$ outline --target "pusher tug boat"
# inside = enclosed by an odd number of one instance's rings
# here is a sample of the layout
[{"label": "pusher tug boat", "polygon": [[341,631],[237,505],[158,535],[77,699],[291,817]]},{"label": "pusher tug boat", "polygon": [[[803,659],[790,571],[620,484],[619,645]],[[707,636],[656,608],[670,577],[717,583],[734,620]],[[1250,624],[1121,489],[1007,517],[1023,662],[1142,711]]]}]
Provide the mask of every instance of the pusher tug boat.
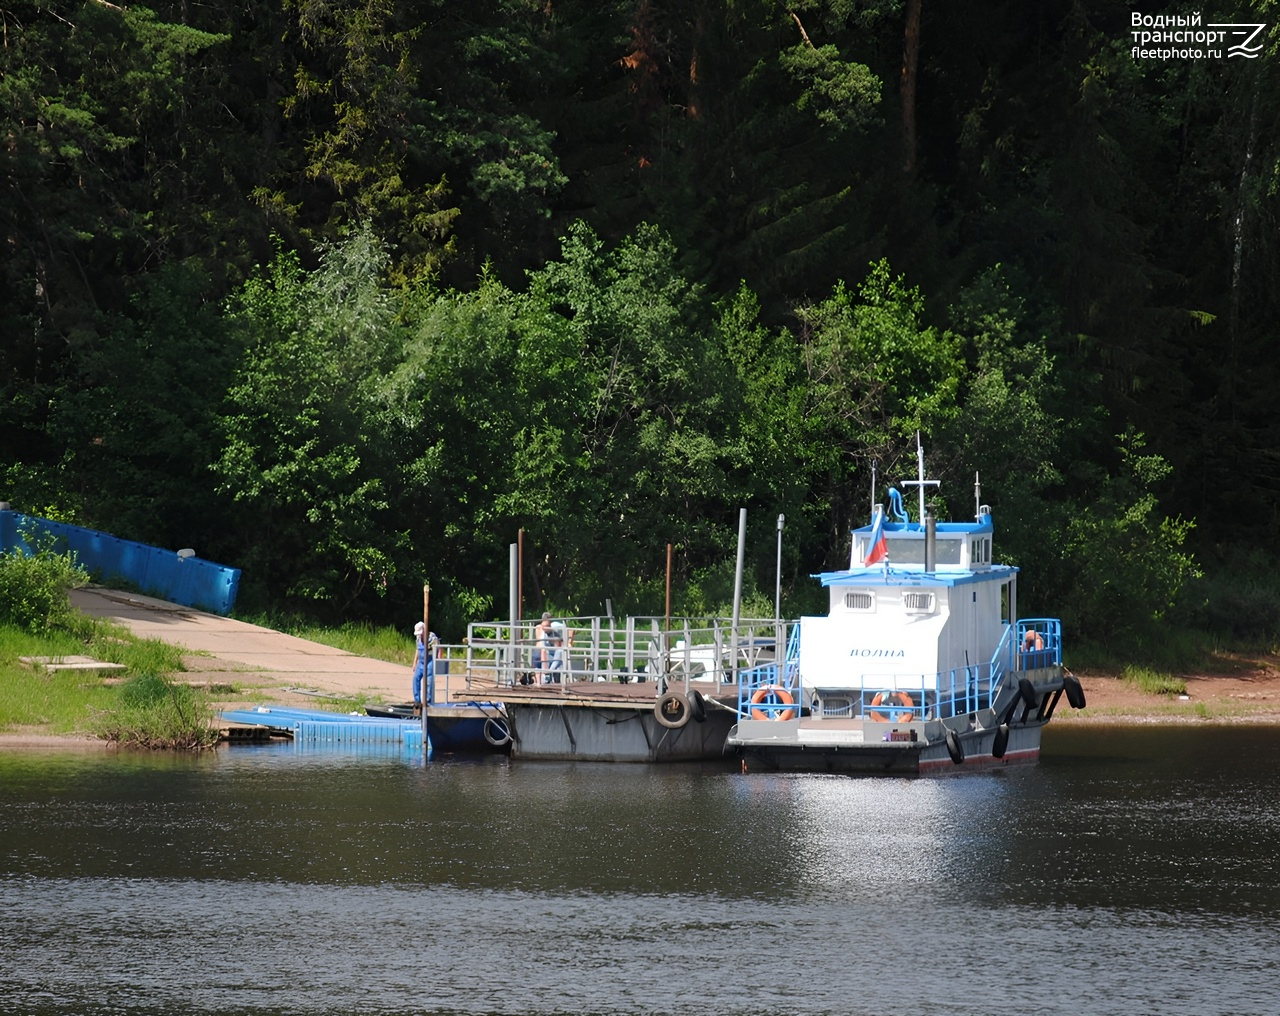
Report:
[{"label": "pusher tug boat", "polygon": [[897,489],[888,491],[893,521],[875,504],[870,524],[854,531],[849,569],[814,575],[830,593],[827,616],[804,616],[789,634],[785,658],[738,673],[738,721],[730,730],[726,744],[769,769],[815,772],[922,773],[1032,761],[1039,757],[1042,732],[1064,694],[1072,707],[1083,708],[1086,702],[1079,681],[1062,667],[1062,628],[1058,618],[1017,618],[1017,567],[992,562],[993,522],[975,477],[975,522],[939,523],[926,513],[924,490],[939,481],[925,479],[923,447],[917,442],[918,478],[902,484],[919,488],[919,519],[910,522]]}]

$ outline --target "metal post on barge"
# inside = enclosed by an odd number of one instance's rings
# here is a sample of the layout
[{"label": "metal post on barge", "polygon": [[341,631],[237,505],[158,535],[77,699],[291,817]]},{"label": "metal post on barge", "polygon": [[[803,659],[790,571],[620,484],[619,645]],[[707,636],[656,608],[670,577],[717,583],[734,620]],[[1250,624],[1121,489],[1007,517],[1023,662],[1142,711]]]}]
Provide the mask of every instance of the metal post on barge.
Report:
[{"label": "metal post on barge", "polygon": [[785,520],[785,514],[779,514],[777,518],[777,557],[775,579],[775,621],[781,618],[780,607],[781,572],[782,562],[782,539]]},{"label": "metal post on barge", "polygon": [[736,563],[732,624],[730,636],[730,654],[732,679],[736,684],[738,672],[738,628],[740,622],[747,510],[741,507],[739,519],[739,530]]},{"label": "metal post on barge", "polygon": [[511,619],[509,628],[508,665],[510,676],[509,684],[515,686],[517,667],[516,659],[517,649],[517,629],[519,625],[519,547],[514,543],[509,546],[509,615]]}]

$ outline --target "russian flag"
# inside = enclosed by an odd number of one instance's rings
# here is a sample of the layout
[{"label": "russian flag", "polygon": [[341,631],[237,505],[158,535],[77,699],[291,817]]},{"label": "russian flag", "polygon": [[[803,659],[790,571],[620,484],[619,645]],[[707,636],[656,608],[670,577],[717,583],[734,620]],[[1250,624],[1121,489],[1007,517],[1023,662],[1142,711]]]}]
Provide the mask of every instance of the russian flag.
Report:
[{"label": "russian flag", "polygon": [[870,566],[886,559],[888,550],[887,545],[887,538],[884,531],[884,511],[876,511],[872,530],[868,543],[868,549],[863,562],[864,567]]}]

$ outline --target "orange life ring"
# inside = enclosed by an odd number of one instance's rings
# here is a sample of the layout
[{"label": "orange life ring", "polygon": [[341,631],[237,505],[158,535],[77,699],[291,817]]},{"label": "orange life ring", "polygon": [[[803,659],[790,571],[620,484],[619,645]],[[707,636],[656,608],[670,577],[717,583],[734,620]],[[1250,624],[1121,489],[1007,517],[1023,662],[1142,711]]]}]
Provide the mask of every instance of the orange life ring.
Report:
[{"label": "orange life ring", "polygon": [[[873,708],[893,702],[910,710],[914,708],[914,701],[908,693],[901,691],[896,691],[891,693],[877,693],[873,698],[870,704]],[[913,712],[902,712],[893,717],[892,722],[904,723],[911,722],[914,717]],[[877,722],[890,722],[890,718],[884,714],[873,711],[868,713],[868,719]]]},{"label": "orange life ring", "polygon": [[[773,707],[779,704],[794,705],[794,700],[786,689],[777,685],[770,685],[758,688],[751,698],[752,705],[764,703],[766,699],[772,700],[768,703]],[[773,719],[785,721],[795,718],[795,709],[778,710],[774,709],[751,709],[751,715],[753,719]]]}]

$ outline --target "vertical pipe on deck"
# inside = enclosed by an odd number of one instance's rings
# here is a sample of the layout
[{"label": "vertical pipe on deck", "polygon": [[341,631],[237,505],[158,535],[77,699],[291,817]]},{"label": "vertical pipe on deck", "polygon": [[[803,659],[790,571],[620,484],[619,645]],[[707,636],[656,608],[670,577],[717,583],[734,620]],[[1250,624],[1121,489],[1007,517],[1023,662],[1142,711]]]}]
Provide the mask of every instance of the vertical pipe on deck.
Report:
[{"label": "vertical pipe on deck", "polygon": [[937,542],[936,537],[936,521],[932,513],[924,515],[925,541],[925,572],[931,573],[936,571]]},{"label": "vertical pipe on deck", "polygon": [[509,643],[509,662],[511,683],[514,688],[516,669],[517,632],[519,604],[519,549],[517,543],[509,545],[509,610],[510,614]]},{"label": "vertical pipe on deck", "polygon": [[685,676],[684,689],[687,695],[689,688],[689,683],[691,679],[692,652],[692,633],[687,615],[683,622],[683,640],[684,645],[682,667]]},{"label": "vertical pipe on deck", "polygon": [[[423,590],[423,622],[425,630],[424,640],[426,659],[424,659],[424,684],[426,682],[425,666],[432,665],[432,687],[434,683],[434,664],[433,660],[434,648],[431,637],[431,630],[429,620],[429,583],[424,583]],[[424,700],[429,704],[432,699],[426,695],[426,691],[424,687]],[[445,700],[448,701],[448,690],[446,682],[445,695]]]},{"label": "vertical pipe on deck", "polygon": [[671,589],[672,567],[672,544],[668,543],[666,549],[666,576],[665,619],[665,631],[670,632],[671,608]]},{"label": "vertical pipe on deck", "polygon": [[738,628],[740,620],[746,529],[747,510],[743,507],[740,511],[733,608],[732,629],[730,636],[730,645],[732,674],[736,683],[738,668]]},{"label": "vertical pipe on deck", "polygon": [[777,518],[777,554],[775,580],[775,623],[781,619],[780,604],[781,571],[782,559],[782,539],[785,520],[785,514],[779,514]]}]

